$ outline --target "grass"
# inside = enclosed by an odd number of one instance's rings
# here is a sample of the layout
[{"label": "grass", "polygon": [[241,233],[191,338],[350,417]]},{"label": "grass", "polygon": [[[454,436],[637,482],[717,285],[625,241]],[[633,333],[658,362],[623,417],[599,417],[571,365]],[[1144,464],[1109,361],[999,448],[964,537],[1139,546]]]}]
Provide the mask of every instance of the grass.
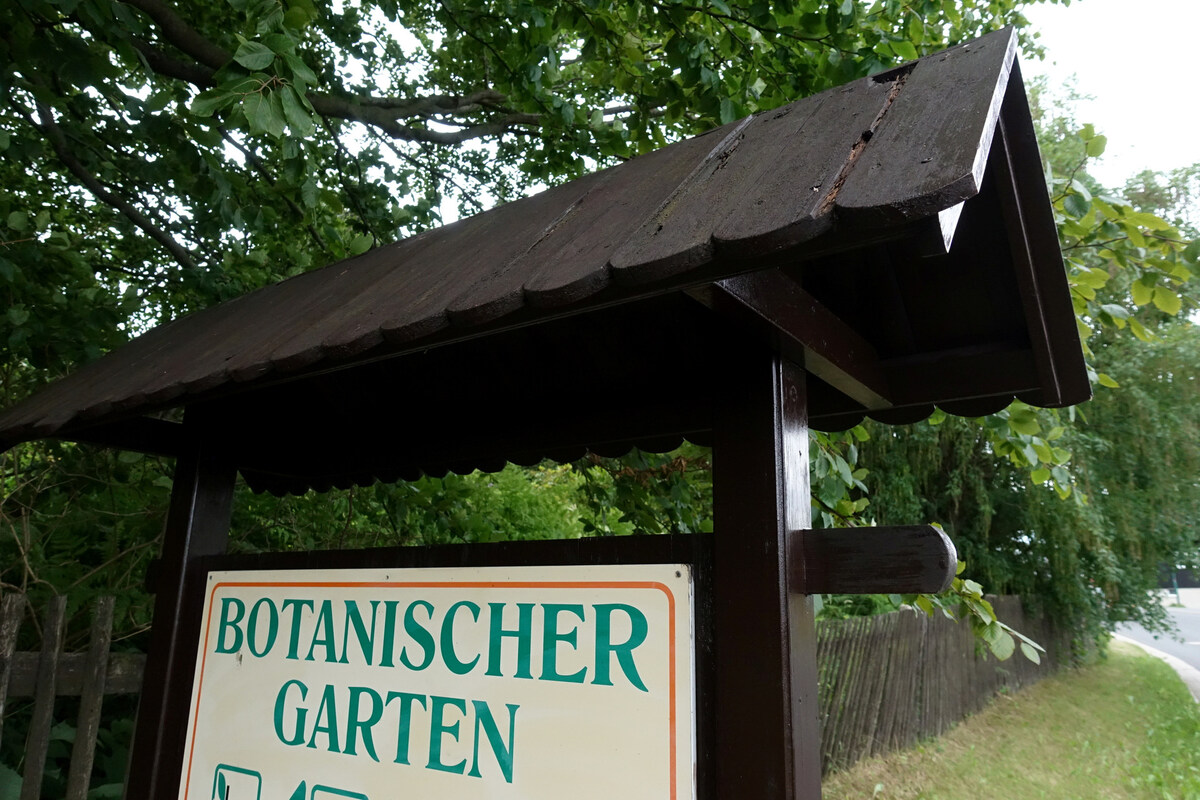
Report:
[{"label": "grass", "polygon": [[944,736],[912,749],[861,762],[847,771],[826,777],[823,794],[826,800],[1024,800],[1029,797],[1062,800],[1149,798],[1156,800],[1200,800],[1200,709],[1171,668],[1131,645],[1113,641],[1107,658],[1096,665],[1065,671],[1013,696],[1003,696]]}]

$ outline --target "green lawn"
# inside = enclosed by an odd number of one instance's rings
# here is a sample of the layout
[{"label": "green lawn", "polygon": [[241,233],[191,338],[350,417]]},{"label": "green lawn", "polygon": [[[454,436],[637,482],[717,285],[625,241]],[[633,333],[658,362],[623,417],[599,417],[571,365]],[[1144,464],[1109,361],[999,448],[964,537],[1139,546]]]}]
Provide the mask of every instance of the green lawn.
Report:
[{"label": "green lawn", "polygon": [[1064,672],[1014,696],[1002,696],[982,712],[961,724],[947,735],[910,750],[859,763],[849,771],[828,776],[823,787],[826,800],[873,798],[880,800],[1017,800],[1032,798],[1078,800],[1139,798],[1200,800],[1200,710],[1171,668],[1130,645],[1112,642],[1107,659],[1096,665]]}]

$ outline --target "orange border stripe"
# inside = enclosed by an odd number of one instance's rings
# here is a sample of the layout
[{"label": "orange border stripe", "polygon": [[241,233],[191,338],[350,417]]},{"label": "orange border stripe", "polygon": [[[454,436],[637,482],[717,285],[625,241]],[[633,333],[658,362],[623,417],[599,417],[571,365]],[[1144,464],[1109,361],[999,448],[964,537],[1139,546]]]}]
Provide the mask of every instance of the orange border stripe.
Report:
[{"label": "orange border stripe", "polygon": [[669,669],[669,704],[670,800],[677,800],[677,722],[676,673],[677,657],[675,643],[676,623],[674,594],[666,584],[654,581],[224,581],[213,585],[208,591],[208,610],[204,628],[204,646],[201,659],[199,682],[192,714],[192,726],[184,788],[186,800],[191,786],[191,773],[207,655],[217,589],[258,587],[285,588],[386,588],[394,589],[431,588],[435,589],[466,588],[473,589],[490,588],[601,589],[650,589],[663,591],[668,601]]}]

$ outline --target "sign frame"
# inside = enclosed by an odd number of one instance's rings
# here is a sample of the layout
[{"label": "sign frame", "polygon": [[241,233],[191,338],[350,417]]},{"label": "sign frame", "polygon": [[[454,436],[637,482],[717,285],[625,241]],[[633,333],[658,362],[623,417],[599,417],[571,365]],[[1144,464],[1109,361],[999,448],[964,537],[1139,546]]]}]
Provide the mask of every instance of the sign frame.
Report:
[{"label": "sign frame", "polygon": [[[196,658],[206,597],[209,573],[226,573],[276,571],[301,572],[326,572],[336,570],[407,570],[455,567],[574,567],[582,565],[609,566],[687,564],[692,572],[694,753],[696,797],[705,798],[714,778],[715,753],[714,658],[712,591],[713,542],[710,537],[687,535],[663,535],[410,547],[395,547],[361,550],[212,555],[196,559],[183,585],[183,619],[194,623],[186,641],[192,648],[181,650],[169,677],[170,690],[177,700],[190,706],[194,678],[199,667]],[[186,763],[181,736],[177,763]],[[190,713],[179,721],[190,724]]]}]

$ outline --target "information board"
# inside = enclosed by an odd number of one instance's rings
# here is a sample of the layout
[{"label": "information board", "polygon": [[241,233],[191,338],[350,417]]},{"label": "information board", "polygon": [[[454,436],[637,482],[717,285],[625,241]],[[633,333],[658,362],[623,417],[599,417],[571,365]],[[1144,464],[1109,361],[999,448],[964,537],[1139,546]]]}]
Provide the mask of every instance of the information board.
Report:
[{"label": "information board", "polygon": [[688,564],[644,565],[211,572],[208,577],[179,796],[186,800],[379,800],[398,797],[515,800],[693,799],[695,751],[692,575]]}]

